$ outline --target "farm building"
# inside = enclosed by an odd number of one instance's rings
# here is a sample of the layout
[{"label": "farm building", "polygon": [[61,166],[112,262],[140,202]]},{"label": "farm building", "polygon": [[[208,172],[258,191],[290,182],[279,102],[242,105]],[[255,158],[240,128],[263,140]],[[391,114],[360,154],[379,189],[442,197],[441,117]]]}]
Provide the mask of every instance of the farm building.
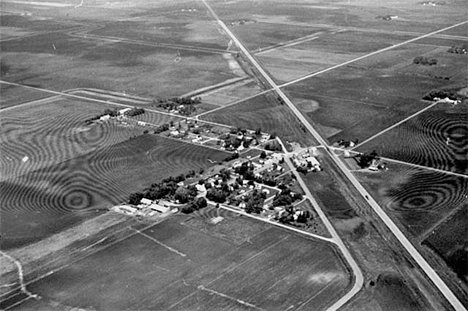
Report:
[{"label": "farm building", "polygon": [[150,205],[149,208],[157,212],[161,213],[165,213],[169,211],[170,211],[170,209],[169,207],[154,203]]},{"label": "farm building", "polygon": [[105,115],[100,117],[100,121],[106,121],[110,120],[110,115]]},{"label": "farm building", "polygon": [[123,115],[127,112],[133,109],[131,108],[125,108],[123,109],[122,109],[118,111],[119,115]]}]

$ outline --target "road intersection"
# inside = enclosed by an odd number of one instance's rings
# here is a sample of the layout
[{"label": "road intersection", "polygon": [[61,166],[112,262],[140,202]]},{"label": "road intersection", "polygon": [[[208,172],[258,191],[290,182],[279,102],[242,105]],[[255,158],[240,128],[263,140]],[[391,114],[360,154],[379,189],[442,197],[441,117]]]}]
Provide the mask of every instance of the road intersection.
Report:
[{"label": "road intersection", "polygon": [[[292,111],[304,126],[324,148],[325,152],[327,153],[349,181],[367,201],[374,211],[390,230],[415,261],[426,274],[452,306],[456,310],[467,310],[450,289],[418,251],[362,185],[358,181],[346,166],[330,148],[327,143],[311,125],[307,120],[280,88],[346,65],[357,61],[433,35],[467,23],[466,21],[423,35],[362,56],[357,58],[328,68],[284,84],[280,86],[278,86],[240,41],[217,15],[205,0],[202,1],[208,10],[216,20],[219,25],[230,38],[237,46],[248,60],[258,71],[262,77],[273,89],[284,102]],[[332,310],[337,309],[345,303],[359,291],[363,283],[362,273],[357,265],[353,266],[354,260],[343,243],[340,248],[351,267],[356,278],[353,288],[349,292],[330,308]],[[336,241],[342,241],[336,233],[327,218],[324,217],[327,228],[332,228],[331,234]],[[297,178],[303,189],[307,189],[301,178]],[[313,198],[310,192],[306,192],[306,196],[310,198],[312,202]],[[336,306],[338,302],[342,305]]]}]

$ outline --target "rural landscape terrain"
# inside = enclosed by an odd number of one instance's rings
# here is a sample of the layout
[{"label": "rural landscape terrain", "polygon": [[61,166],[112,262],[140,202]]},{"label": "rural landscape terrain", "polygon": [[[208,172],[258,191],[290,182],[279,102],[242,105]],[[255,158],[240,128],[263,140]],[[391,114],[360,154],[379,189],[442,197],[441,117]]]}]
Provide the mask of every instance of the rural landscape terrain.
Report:
[{"label": "rural landscape terrain", "polygon": [[0,9],[0,310],[112,310],[339,310],[356,311],[468,310],[468,8],[465,0],[424,1],[318,0],[1,0]]}]

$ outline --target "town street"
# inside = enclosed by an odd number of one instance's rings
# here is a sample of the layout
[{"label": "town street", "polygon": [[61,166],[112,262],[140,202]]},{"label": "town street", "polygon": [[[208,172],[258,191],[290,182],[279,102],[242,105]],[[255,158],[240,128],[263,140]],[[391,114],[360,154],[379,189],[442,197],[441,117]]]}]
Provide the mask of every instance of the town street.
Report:
[{"label": "town street", "polygon": [[[366,198],[369,204],[375,212],[391,231],[403,246],[449,302],[455,310],[466,310],[464,306],[411,243],[395,224],[358,181],[345,165],[344,163],[339,160],[335,153],[331,151],[326,142],[310,124],[306,119],[268,74],[263,69],[250,53],[211,8],[205,0],[202,0],[207,8],[228,36],[229,36],[251,63],[271,86],[294,113],[310,133],[316,138],[319,143],[325,147],[325,150],[348,179],[356,188],[362,196]],[[467,21],[452,26],[417,37],[381,50],[376,51],[347,62],[329,68],[297,80],[296,82],[301,81],[307,78],[345,65],[370,56],[398,47],[463,24],[467,23]],[[356,264],[354,268],[351,264],[355,261],[351,256],[339,237],[340,236],[336,236],[342,246],[339,247],[350,264],[352,268],[356,278],[355,284],[349,293],[339,300],[343,304],[359,291],[363,283],[363,279],[362,274]],[[334,232],[329,227],[333,228],[329,221],[325,222],[331,233]],[[298,177],[299,183],[306,189],[304,182]],[[309,191],[306,195],[313,200]]]}]

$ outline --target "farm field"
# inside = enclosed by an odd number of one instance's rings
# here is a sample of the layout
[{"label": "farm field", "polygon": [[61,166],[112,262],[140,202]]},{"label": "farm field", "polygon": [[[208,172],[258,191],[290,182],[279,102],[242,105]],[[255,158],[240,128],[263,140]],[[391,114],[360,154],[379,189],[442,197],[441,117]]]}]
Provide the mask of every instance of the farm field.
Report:
[{"label": "farm field", "polygon": [[[344,28],[351,27],[389,31],[398,31],[427,33],[465,20],[466,16],[460,9],[463,5],[463,0],[451,1],[447,4],[434,7],[428,6],[422,6],[420,1],[407,1],[396,5],[392,2],[385,3],[368,0],[350,3],[346,1],[339,1],[332,4],[315,3],[305,4],[301,2],[292,3],[281,1],[274,1],[274,5],[270,2],[259,2],[253,3],[249,2],[209,3],[225,23],[239,19],[248,19],[271,24],[271,29],[281,29],[289,26],[314,27],[340,27]],[[253,48],[247,43],[256,41],[250,36],[259,36],[251,31],[244,37],[241,32],[237,33],[246,43],[248,47]],[[396,15],[399,19],[387,21],[377,17],[387,15]],[[256,24],[246,24],[237,28],[255,25]],[[450,19],[443,18],[448,15]]]},{"label": "farm field", "polygon": [[379,155],[390,158],[402,161],[420,165],[458,173],[468,175],[468,161],[467,157],[468,149],[468,126],[466,122],[468,119],[468,108],[466,104],[453,105],[449,104],[440,104],[403,123],[395,128],[379,136],[360,146],[357,150],[361,152],[371,150],[376,150]]},{"label": "farm field", "polygon": [[364,130],[360,132],[352,129],[362,127],[366,127],[367,124],[372,123],[372,120],[379,119],[381,114],[388,116],[388,108],[382,105],[376,104],[370,104],[362,102],[324,96],[319,96],[312,94],[288,92],[293,102],[302,113],[309,118],[319,132],[325,138],[333,137],[328,141],[332,143],[339,138],[351,140],[357,139],[362,140],[368,137],[370,131]]},{"label": "farm field", "polygon": [[451,267],[457,275],[466,285],[468,281],[467,261],[468,255],[467,251],[468,239],[468,229],[466,221],[468,217],[468,207],[466,203],[443,222],[435,230],[431,232],[423,242],[423,244],[434,250],[437,254],[443,258],[447,265]]},{"label": "farm field", "polygon": [[225,106],[239,100],[241,100],[247,97],[254,96],[262,91],[260,87],[253,81],[249,79],[250,80],[243,81],[224,87],[219,88],[211,91],[205,92],[199,95],[202,99],[202,101],[211,104],[219,106]]},{"label": "farm field", "polygon": [[[43,298],[38,303],[59,301],[64,306],[101,310],[149,309],[154,310],[183,310],[197,308],[205,310],[218,310],[220,305],[228,309],[247,310],[259,308],[271,310],[282,310],[293,305],[293,311],[301,307],[330,305],[346,289],[350,282],[347,270],[333,249],[324,243],[301,237],[295,234],[243,218],[231,224],[240,228],[245,224],[252,229],[249,238],[250,243],[235,244],[225,239],[187,227],[183,224],[190,216],[178,216],[141,231],[117,244],[112,245],[74,264],[31,284],[29,289]],[[235,235],[242,231],[236,230],[230,234]]]},{"label": "farm field", "polygon": [[[229,40],[220,33],[217,28],[207,16],[201,3],[192,2],[192,5],[183,4],[179,4],[175,6],[174,10],[163,12],[158,9],[153,9],[139,15],[137,19],[131,19],[106,23],[105,25],[89,32],[90,35],[96,35],[102,37],[118,38],[135,40],[139,40],[151,43],[173,44],[216,49],[225,50]],[[176,8],[176,7],[187,8],[192,7],[191,11]]]},{"label": "farm field", "polygon": [[[3,129],[0,139],[2,150],[0,157],[2,165],[0,171],[1,181],[62,162],[93,150],[99,147],[104,147],[119,143],[144,132],[144,127],[130,125],[126,126],[116,124],[112,121],[87,125],[85,120],[100,114],[106,109],[122,108],[109,104],[95,103],[77,99],[71,99],[60,97],[52,97],[40,102],[35,103],[26,107],[18,107],[2,112],[1,124]],[[177,119],[170,116],[148,112],[134,119],[147,121],[159,125]],[[27,157],[25,162],[23,157]]]},{"label": "farm field", "polygon": [[1,199],[2,248],[21,245],[41,238],[60,229],[70,223],[56,223],[56,218],[76,220],[88,215],[93,215],[96,211],[125,200],[130,193],[140,190],[166,177],[173,176],[193,170],[205,169],[212,164],[207,160],[220,161],[226,157],[227,153],[185,143],[151,134],[147,134],[108,146],[103,146],[87,153],[49,166],[34,170],[17,177],[0,182],[0,188],[3,195]]},{"label": "farm field", "polygon": [[33,41],[30,37],[2,42],[2,55],[0,59],[5,70],[2,74],[2,79],[9,82],[18,83],[59,91],[63,91],[76,88],[90,88],[103,89],[150,97],[166,97],[177,96],[204,87],[224,81],[237,76],[230,67],[229,60],[222,55],[202,51],[184,50],[178,50],[145,44],[118,42],[113,42],[97,39],[76,37],[63,33],[57,33],[42,34],[35,36]]},{"label": "farm field", "polygon": [[262,132],[266,132],[271,134],[275,133],[284,141],[295,141],[307,146],[313,145],[317,144],[313,136],[301,129],[299,122],[293,114],[285,105],[281,105],[273,98],[268,94],[264,94],[255,97],[248,100],[202,116],[203,120],[220,123],[236,127],[240,127],[255,130],[260,127]]},{"label": "farm field", "polygon": [[468,190],[468,179],[439,172],[435,172],[402,164],[388,163],[388,171],[377,173],[366,171],[355,171],[355,175],[359,180],[371,193],[388,214],[400,224],[400,228],[405,232],[409,233],[409,237],[420,241],[430,230],[451,213],[465,204],[465,194]]},{"label": "farm field", "polygon": [[335,65],[348,61],[369,53],[412,38],[413,37],[392,34],[372,33],[342,30],[344,31],[334,32],[327,31],[316,34],[316,38],[301,43],[257,53],[257,57],[279,83],[287,82]]}]

